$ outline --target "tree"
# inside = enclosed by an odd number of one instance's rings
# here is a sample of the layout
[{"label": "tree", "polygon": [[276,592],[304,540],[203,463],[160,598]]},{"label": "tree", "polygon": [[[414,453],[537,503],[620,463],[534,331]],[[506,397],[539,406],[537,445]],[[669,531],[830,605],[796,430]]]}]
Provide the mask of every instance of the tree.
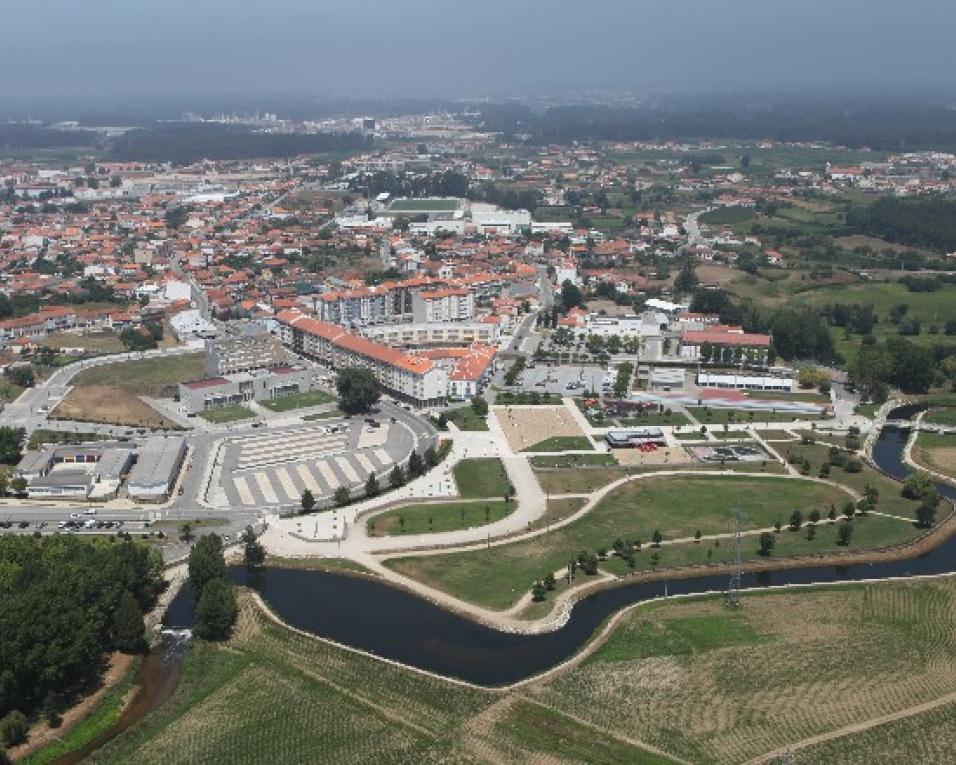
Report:
[{"label": "tree", "polygon": [[313,494],[309,489],[305,489],[301,496],[301,507],[303,513],[308,513],[312,511],[316,504],[316,500]]},{"label": "tree", "polygon": [[131,654],[142,652],[146,648],[145,629],[142,610],[134,597],[127,590],[121,597],[113,616],[113,628],[114,642],[116,649],[124,653]]},{"label": "tree", "polygon": [[28,365],[10,367],[4,372],[4,376],[11,381],[14,385],[25,388],[30,388],[34,386],[35,382],[35,377],[32,367]]},{"label": "tree", "polygon": [[0,720],[0,736],[5,746],[10,747],[18,745],[26,741],[29,728],[26,716],[20,710],[13,710]]},{"label": "tree", "polygon": [[819,510],[815,509],[810,512],[808,520],[812,524],[816,524],[820,521],[821,517]]},{"label": "tree", "polygon": [[758,541],[759,543],[759,554],[766,557],[770,555],[775,545],[775,537],[773,533],[769,532],[764,532],[760,534]]},{"label": "tree", "polygon": [[674,288],[677,293],[691,293],[699,284],[699,280],[692,264],[689,260],[682,268],[675,278],[674,284]]},{"label": "tree", "polygon": [[532,589],[532,600],[535,602],[540,602],[544,600],[546,596],[546,587],[540,580],[536,580],[533,584]]},{"label": "tree", "polygon": [[548,573],[544,579],[543,583],[547,591],[553,591],[556,587],[556,582],[555,577],[553,573]]},{"label": "tree", "polygon": [[195,536],[193,532],[192,525],[191,523],[187,521],[180,526],[179,539],[187,544],[191,543]]},{"label": "tree", "polygon": [[437,452],[434,447],[430,445],[425,451],[424,456],[424,461],[427,467],[430,468],[435,467],[439,461]]},{"label": "tree", "polygon": [[933,505],[924,502],[919,505],[915,513],[917,528],[931,528],[935,522],[936,513],[936,509]]},{"label": "tree", "polygon": [[396,464],[391,471],[389,475],[389,484],[391,488],[396,489],[401,487],[405,482],[405,474],[403,469],[400,465]]},{"label": "tree", "polygon": [[206,586],[212,581],[219,579],[226,579],[228,575],[223,554],[220,536],[216,534],[209,534],[201,537],[191,550],[188,561],[189,581],[197,597],[200,597]]},{"label": "tree", "polygon": [[409,457],[407,468],[407,472],[409,479],[417,478],[424,474],[425,470],[425,466],[421,456],[417,451],[413,450]]},{"label": "tree", "polygon": [[193,630],[193,634],[202,639],[212,641],[228,639],[237,615],[237,607],[233,589],[229,581],[224,578],[217,578],[208,582],[204,588],[199,598],[196,610],[196,620]]},{"label": "tree", "polygon": [[837,537],[837,544],[844,547],[849,545],[852,538],[853,530],[853,525],[845,523],[838,528]]},{"label": "tree", "polygon": [[663,539],[663,535],[659,530],[655,529],[652,535],[652,542],[655,547],[659,547]]},{"label": "tree", "polygon": [[380,492],[380,487],[377,478],[374,473],[369,473],[368,477],[365,484],[365,496],[371,498],[377,496]]},{"label": "tree", "polygon": [[856,507],[852,501],[848,501],[844,506],[843,510],[843,514],[847,520],[852,520],[856,513]]},{"label": "tree", "polygon": [[794,531],[798,530],[801,526],[803,521],[802,517],[802,513],[798,510],[794,510],[791,515],[789,523],[790,529]]},{"label": "tree", "polygon": [[561,287],[560,300],[562,306],[565,312],[574,307],[583,307],[585,305],[581,291],[570,279],[564,281]]},{"label": "tree", "polygon": [[379,400],[381,396],[381,386],[377,379],[370,371],[359,367],[346,367],[339,371],[336,383],[340,406],[347,414],[352,414],[368,412]]},{"label": "tree", "polygon": [[902,492],[903,496],[912,499],[922,499],[933,487],[933,482],[931,478],[927,473],[920,471],[915,471],[908,475],[904,481]]},{"label": "tree", "polygon": [[5,426],[0,426],[0,462],[7,464],[16,464],[21,458],[21,444],[25,435],[25,429]]},{"label": "tree", "polygon": [[334,491],[333,498],[334,504],[339,507],[347,505],[351,499],[351,494],[349,488],[345,486],[340,486]]},{"label": "tree", "polygon": [[264,548],[258,540],[251,525],[248,525],[244,531],[241,537],[244,547],[244,560],[246,565],[254,567],[260,566],[264,562],[266,553]]},{"label": "tree", "polygon": [[489,408],[486,400],[480,396],[472,397],[471,406],[475,414],[480,417],[484,417],[487,416]]}]

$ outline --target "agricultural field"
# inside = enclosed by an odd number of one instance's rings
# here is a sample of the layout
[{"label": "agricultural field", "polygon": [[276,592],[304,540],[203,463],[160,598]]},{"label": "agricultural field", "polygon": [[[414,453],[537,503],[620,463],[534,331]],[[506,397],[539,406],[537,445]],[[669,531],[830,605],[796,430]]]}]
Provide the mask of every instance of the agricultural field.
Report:
[{"label": "agricultural field", "polygon": [[50,414],[51,419],[62,419],[83,422],[110,424],[139,428],[162,429],[180,429],[178,425],[162,415],[127,389],[110,385],[94,384],[87,384],[72,388],[65,398],[56,406]]},{"label": "agricultural field", "polygon": [[708,212],[702,213],[699,217],[699,223],[706,225],[713,226],[734,225],[749,221],[756,217],[756,212],[752,207],[734,206],[729,207],[721,207]]},{"label": "agricultural field", "polygon": [[[666,540],[689,539],[698,531],[705,535],[729,533],[731,511],[737,507],[745,514],[744,530],[768,529],[776,520],[785,525],[794,509],[801,509],[805,517],[813,508],[825,515],[830,503],[842,508],[850,495],[836,487],[784,477],[757,478],[718,476],[684,476],[638,479],[627,483],[607,495],[586,515],[569,524],[544,535],[486,549],[440,555],[399,557],[386,562],[393,570],[466,600],[493,609],[505,609],[528,590],[531,582],[561,568],[580,551],[609,550],[616,538],[649,541],[657,529]],[[722,562],[732,555],[732,546],[689,542],[662,546],[660,552],[651,552],[648,545],[636,558],[638,570],[691,563]],[[777,556],[835,548],[836,527],[824,527],[812,541],[799,532],[781,532]],[[898,530],[913,529],[901,521],[873,516],[863,519],[855,536],[864,545]],[[607,561],[615,574],[627,573],[620,560]],[[755,539],[745,557],[758,556]]]},{"label": "agricultural field", "polygon": [[393,509],[369,519],[366,524],[370,536],[391,536],[412,535],[466,529],[488,524],[503,519],[517,508],[516,503],[499,500],[486,500],[467,502],[430,503],[408,505]]},{"label": "agricultural field", "polygon": [[314,390],[296,395],[288,396],[276,399],[260,402],[262,406],[274,412],[284,412],[296,409],[317,406],[330,403],[336,400],[330,393],[320,390]]},{"label": "agricultural field", "polygon": [[532,697],[576,717],[658,747],[689,762],[728,765],[792,748],[795,763],[925,763],[948,761],[954,744],[952,704],[920,715],[804,748],[800,742],[895,713],[906,713],[951,694],[956,684],[955,581],[947,578],[930,581],[824,588],[801,593],[745,594],[740,611],[729,611],[716,599],[658,603],[633,610],[620,621],[608,640],[579,666],[530,691]]},{"label": "agricultural field", "polygon": [[503,497],[510,487],[510,483],[501,460],[497,458],[474,458],[461,460],[454,466],[453,473],[461,498],[496,498]]},{"label": "agricultural field", "polygon": [[72,384],[76,387],[107,385],[122,389],[135,396],[146,396],[154,398],[170,398],[176,394],[178,383],[200,378],[204,375],[205,365],[205,356],[201,353],[190,353],[154,357],[100,365],[79,372],[73,379]]},{"label": "agricultural field", "polygon": [[350,652],[288,630],[267,620],[245,595],[240,598],[240,619],[233,639],[223,646],[196,641],[189,650],[181,683],[167,704],[97,752],[95,762],[106,764],[135,762],[147,765],[184,762],[229,762],[238,765],[267,762],[350,763],[519,763],[544,761],[558,754],[595,752],[594,762],[645,765],[667,765],[674,760],[641,748],[626,736],[612,734],[520,694],[508,694],[458,685]]}]

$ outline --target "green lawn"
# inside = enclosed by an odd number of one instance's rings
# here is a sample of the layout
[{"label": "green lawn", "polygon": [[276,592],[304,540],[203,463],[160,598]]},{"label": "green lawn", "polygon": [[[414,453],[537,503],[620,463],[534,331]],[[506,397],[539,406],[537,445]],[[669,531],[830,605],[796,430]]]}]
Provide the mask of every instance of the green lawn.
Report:
[{"label": "green lawn", "polygon": [[78,373],[73,379],[73,386],[103,385],[119,387],[134,395],[154,397],[171,397],[178,392],[178,383],[203,377],[205,370],[205,355],[201,353],[191,354],[175,354],[101,365],[86,369]]},{"label": "green lawn", "polygon": [[601,454],[542,455],[529,458],[531,465],[536,468],[557,468],[596,467],[613,467],[618,464],[612,454],[599,453]]},{"label": "green lawn", "polygon": [[746,431],[732,430],[725,431],[721,429],[712,429],[711,432],[713,436],[720,440],[727,440],[748,439],[752,436]]},{"label": "green lawn", "polygon": [[326,404],[335,401],[334,396],[322,390],[314,390],[305,393],[259,402],[264,407],[274,412],[283,412],[301,408],[311,407]]},{"label": "green lawn", "polygon": [[246,407],[241,405],[235,405],[216,409],[208,410],[198,413],[198,415],[209,422],[216,424],[222,424],[254,417],[254,413]]},{"label": "green lawn", "polygon": [[459,490],[459,495],[463,498],[498,498],[503,497],[510,487],[510,483],[501,460],[497,458],[474,458],[461,460],[453,467],[453,474]]},{"label": "green lawn", "polygon": [[489,429],[486,418],[477,415],[471,406],[447,409],[444,413],[448,421],[454,423],[460,430],[469,431],[486,431]]},{"label": "green lawn", "polygon": [[[703,534],[728,533],[732,508],[740,508],[745,514],[744,528],[751,529],[771,526],[778,519],[785,525],[793,509],[824,511],[833,502],[840,507],[848,498],[844,492],[829,486],[782,477],[767,478],[683,476],[634,480],[611,493],[585,516],[568,525],[533,539],[470,552],[391,559],[387,566],[473,603],[504,610],[527,591],[533,581],[562,566],[581,550],[609,549],[616,538],[640,539],[646,544],[656,528],[667,538],[690,537],[698,530]],[[662,548],[660,555],[674,564],[697,557],[706,562],[705,545],[690,544],[684,549]],[[640,567],[651,567],[650,552],[645,549],[638,557]],[[733,546],[728,543],[718,549],[730,555]],[[892,520],[893,528],[911,528],[906,524]],[[872,516],[862,522],[878,524],[882,520]],[[755,541],[747,556],[757,555]]]},{"label": "green lawn", "polygon": [[524,449],[525,452],[555,452],[572,451],[593,450],[593,444],[589,438],[585,436],[554,436],[537,443]]},{"label": "green lawn", "polygon": [[822,419],[820,414],[787,412],[772,410],[760,411],[741,409],[731,409],[704,407],[688,407],[688,411],[702,424],[707,425],[730,423],[767,422],[787,422]]},{"label": "green lawn", "polygon": [[403,506],[374,517],[368,520],[366,526],[371,536],[393,536],[410,535],[466,529],[491,523],[503,519],[517,508],[516,502],[510,502],[506,505],[501,499],[469,502],[429,503]]},{"label": "green lawn", "polygon": [[682,413],[678,412],[663,413],[661,412],[646,412],[646,411],[635,417],[621,418],[617,419],[621,426],[626,427],[639,426],[681,426],[689,424],[689,420]]},{"label": "green lawn", "polygon": [[929,409],[923,417],[923,421],[928,423],[952,426],[956,426],[956,407],[934,407]]}]

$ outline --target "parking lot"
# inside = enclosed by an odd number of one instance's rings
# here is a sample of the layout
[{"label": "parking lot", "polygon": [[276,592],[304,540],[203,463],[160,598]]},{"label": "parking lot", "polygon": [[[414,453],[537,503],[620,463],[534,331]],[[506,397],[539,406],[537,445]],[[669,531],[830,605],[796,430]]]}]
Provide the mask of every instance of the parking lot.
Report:
[{"label": "parking lot", "polygon": [[[550,367],[539,361],[533,368],[529,366],[522,372],[520,390],[528,392],[549,393],[565,396],[578,396],[590,391],[600,392],[606,372],[603,368],[592,365],[557,365]],[[509,390],[519,390],[518,386]]]}]

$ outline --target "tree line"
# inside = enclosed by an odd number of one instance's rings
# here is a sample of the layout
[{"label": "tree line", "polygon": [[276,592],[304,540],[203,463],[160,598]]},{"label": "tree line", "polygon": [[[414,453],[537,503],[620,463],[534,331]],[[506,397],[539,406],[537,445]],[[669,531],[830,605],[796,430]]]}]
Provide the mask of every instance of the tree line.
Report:
[{"label": "tree line", "polygon": [[948,252],[956,251],[956,199],[936,196],[913,198],[899,198],[886,196],[879,199],[869,206],[852,208],[847,215],[848,224],[860,229],[863,233],[893,242],[937,251]]},{"label": "tree line", "polygon": [[163,586],[161,555],[157,549],[134,543],[127,534],[105,540],[88,540],[70,536],[50,536],[0,535],[0,682],[0,716],[16,711],[32,717],[42,710],[50,718],[57,714],[76,697],[94,686],[103,670],[107,654],[112,651],[139,652],[145,647],[143,614],[151,608]]}]

